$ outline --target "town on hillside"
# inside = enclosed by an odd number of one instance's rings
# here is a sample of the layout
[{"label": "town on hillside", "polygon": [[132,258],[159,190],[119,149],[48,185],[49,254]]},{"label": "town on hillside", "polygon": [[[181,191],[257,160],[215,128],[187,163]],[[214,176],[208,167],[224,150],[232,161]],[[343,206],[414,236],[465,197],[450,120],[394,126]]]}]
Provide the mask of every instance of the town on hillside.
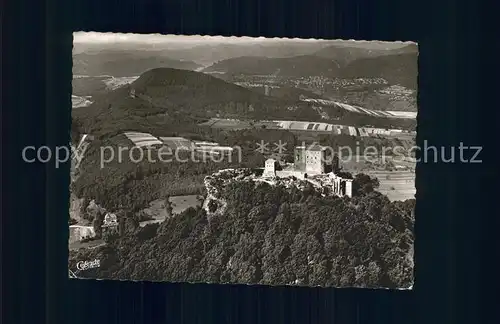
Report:
[{"label": "town on hillside", "polygon": [[75,148],[72,155],[69,215],[68,270],[71,278],[248,284],[409,289],[413,288],[413,269],[417,109],[417,44],[410,42],[359,42],[355,41],[209,37],[201,36],[126,34],[118,38],[93,32],[78,32],[74,35],[71,145]]}]

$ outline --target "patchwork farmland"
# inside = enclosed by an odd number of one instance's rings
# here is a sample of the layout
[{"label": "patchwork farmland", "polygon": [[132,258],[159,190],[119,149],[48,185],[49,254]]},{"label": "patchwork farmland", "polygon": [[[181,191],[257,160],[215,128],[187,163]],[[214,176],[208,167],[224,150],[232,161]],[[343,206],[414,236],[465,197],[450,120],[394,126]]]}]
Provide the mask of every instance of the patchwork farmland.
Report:
[{"label": "patchwork farmland", "polygon": [[152,135],[147,133],[131,132],[126,132],[125,135],[136,147],[156,147],[165,146],[169,148],[173,151],[193,151],[202,154],[206,154],[219,155],[224,152],[232,152],[233,148],[227,146],[223,146],[218,143],[210,142],[197,142],[181,137],[161,137],[157,138]]},{"label": "patchwork farmland", "polygon": [[320,99],[302,99],[302,101],[315,103],[320,105],[333,106],[338,107],[351,112],[359,113],[373,116],[377,117],[400,118],[415,119],[417,114],[416,112],[409,112],[389,111],[385,111],[368,109],[357,106],[354,106],[330,100]]},{"label": "patchwork farmland", "polygon": [[252,123],[247,121],[243,121],[234,119],[227,119],[213,118],[199,125],[202,126],[208,126],[213,128],[228,129],[233,130],[255,128],[280,129],[294,131],[308,131],[332,133],[335,135],[345,135],[365,137],[370,136],[406,137],[411,137],[415,135],[415,132],[408,132],[396,129],[387,129],[364,127],[358,127],[325,123],[302,121],[260,121]]}]

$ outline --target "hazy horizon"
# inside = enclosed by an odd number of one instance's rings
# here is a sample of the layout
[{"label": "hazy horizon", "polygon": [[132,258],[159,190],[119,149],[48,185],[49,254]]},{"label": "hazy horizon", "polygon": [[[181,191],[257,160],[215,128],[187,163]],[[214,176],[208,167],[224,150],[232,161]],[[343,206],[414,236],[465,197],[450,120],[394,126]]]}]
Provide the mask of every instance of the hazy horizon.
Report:
[{"label": "hazy horizon", "polygon": [[161,45],[170,47],[187,47],[203,45],[207,45],[238,44],[242,45],[253,44],[269,44],[274,42],[299,43],[316,43],[320,42],[325,44],[361,47],[367,47],[393,49],[416,43],[399,41],[395,42],[375,41],[337,40],[313,39],[285,38],[243,37],[239,37],[188,35],[170,35],[155,34],[111,33],[89,32],[73,32],[73,44],[94,46],[102,44],[108,46],[113,44],[120,45],[132,44],[143,45]]}]

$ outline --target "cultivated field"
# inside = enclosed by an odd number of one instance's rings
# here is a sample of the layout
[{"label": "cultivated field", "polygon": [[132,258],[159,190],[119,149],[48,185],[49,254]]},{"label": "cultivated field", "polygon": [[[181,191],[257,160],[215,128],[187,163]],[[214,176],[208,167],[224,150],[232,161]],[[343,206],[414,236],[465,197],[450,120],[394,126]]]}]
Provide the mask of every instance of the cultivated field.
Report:
[{"label": "cultivated field", "polygon": [[81,97],[81,96],[72,95],[72,108],[77,108],[86,107],[93,103],[89,100],[90,98],[90,96]]},{"label": "cultivated field", "polygon": [[77,250],[81,248],[91,248],[99,246],[105,243],[103,240],[95,240],[95,239],[88,241],[82,241],[83,238],[92,238],[96,235],[94,229],[92,226],[72,225],[69,228],[69,235],[68,246],[69,250]]},{"label": "cultivated field", "polygon": [[169,202],[170,200],[173,211],[173,214],[179,214],[191,207],[196,208],[194,207],[201,206],[201,200],[198,198],[201,196],[195,195],[186,195],[184,196],[176,196],[170,197]]},{"label": "cultivated field", "polygon": [[127,84],[129,84],[138,79],[138,76],[134,76],[132,77],[112,77],[108,79],[104,80],[104,82],[109,90],[114,90]]},{"label": "cultivated field", "polygon": [[361,173],[367,174],[378,179],[380,184],[378,191],[388,196],[391,201],[399,200],[403,200],[415,198],[414,196],[416,192],[415,183],[415,162],[405,161],[398,159],[393,159],[390,157],[385,157],[385,161],[379,158],[362,156],[354,156],[350,159],[345,158],[340,162],[344,170],[354,174]]},{"label": "cultivated field", "polygon": [[69,227],[69,233],[70,231],[69,242],[72,243],[76,242],[86,237],[93,237],[95,236],[95,232],[93,227],[92,226],[72,225],[70,226]]},{"label": "cultivated field", "polygon": [[386,111],[389,113],[395,116],[403,118],[410,118],[415,119],[417,116],[417,112],[413,112],[399,111]]},{"label": "cultivated field", "polygon": [[187,139],[180,137],[160,137],[160,140],[165,144],[172,149],[177,150],[189,150],[193,147],[193,142]]},{"label": "cultivated field", "polygon": [[[182,196],[175,196],[168,198],[171,204],[172,210],[173,215],[179,214],[191,207],[201,206],[202,202],[197,195],[184,195]],[[158,199],[151,202],[148,208],[142,210],[142,212],[153,218],[152,220],[141,222],[140,226],[145,226],[148,224],[161,222],[165,220],[168,216],[165,209],[165,199]]]},{"label": "cultivated field", "polygon": [[[230,130],[235,130],[252,128],[253,127],[251,123],[247,121],[242,121],[234,119],[223,119],[213,118],[208,121],[201,124],[199,125],[202,126],[208,126],[214,128],[218,128]],[[271,129],[273,125],[276,128],[278,126],[273,124],[275,123],[271,123]]]},{"label": "cultivated field", "polygon": [[140,147],[146,147],[154,145],[160,145],[163,143],[160,141],[155,137],[150,134],[137,132],[126,132],[125,135],[135,146]]},{"label": "cultivated field", "polygon": [[366,172],[368,175],[379,178],[380,186],[377,190],[388,196],[389,199],[393,201],[411,199],[415,198],[416,191],[415,184],[415,173],[408,171],[370,171]]}]

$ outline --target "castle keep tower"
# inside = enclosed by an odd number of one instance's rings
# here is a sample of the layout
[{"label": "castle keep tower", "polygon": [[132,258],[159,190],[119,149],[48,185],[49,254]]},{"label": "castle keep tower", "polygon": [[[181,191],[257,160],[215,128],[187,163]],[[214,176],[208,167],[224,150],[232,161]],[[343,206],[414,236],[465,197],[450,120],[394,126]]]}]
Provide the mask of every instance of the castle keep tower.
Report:
[{"label": "castle keep tower", "polygon": [[305,157],[305,148],[302,146],[298,147],[295,147],[294,152],[294,167],[296,171],[300,171],[304,172],[306,168]]},{"label": "castle keep tower", "polygon": [[327,161],[328,157],[326,148],[317,144],[312,146],[300,146],[295,148],[295,160],[294,164],[297,171],[301,171],[310,174],[322,174],[326,172],[327,166]]}]

